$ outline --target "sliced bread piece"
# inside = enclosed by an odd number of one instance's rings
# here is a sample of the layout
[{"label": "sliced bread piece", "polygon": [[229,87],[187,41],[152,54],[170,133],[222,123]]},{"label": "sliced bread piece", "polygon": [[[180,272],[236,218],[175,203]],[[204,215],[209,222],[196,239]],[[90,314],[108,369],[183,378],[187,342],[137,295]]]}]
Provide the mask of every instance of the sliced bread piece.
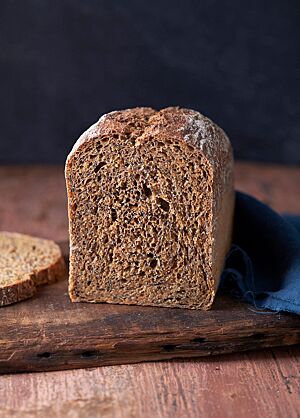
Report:
[{"label": "sliced bread piece", "polygon": [[35,294],[39,285],[47,283],[53,282],[66,275],[66,266],[59,247],[54,241],[37,238],[22,234],[7,232],[0,232],[0,306],[4,306],[29,298]]},{"label": "sliced bread piece", "polygon": [[66,168],[70,230],[70,265],[69,292],[72,301],[102,302],[149,305],[198,309],[209,309],[213,301],[224,263],[225,256],[230,246],[234,204],[232,148],[226,134],[213,122],[196,111],[179,108],[168,108],[158,111],[148,108],[136,108],[108,113],[80,137],[67,159]]}]

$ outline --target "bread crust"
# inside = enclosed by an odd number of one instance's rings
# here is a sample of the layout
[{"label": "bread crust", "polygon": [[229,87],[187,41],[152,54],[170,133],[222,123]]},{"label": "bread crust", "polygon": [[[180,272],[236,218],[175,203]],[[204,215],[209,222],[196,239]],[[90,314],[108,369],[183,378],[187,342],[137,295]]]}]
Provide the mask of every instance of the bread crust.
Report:
[{"label": "bread crust", "polygon": [[30,275],[24,275],[23,277],[17,278],[15,283],[13,284],[0,287],[0,307],[12,304],[29,298],[36,294],[37,291],[36,286]]},{"label": "bread crust", "polygon": [[[82,135],[75,144],[66,161],[66,180],[72,168],[72,162],[90,140],[92,141],[103,135],[109,137],[115,130],[121,134],[126,134],[126,130],[137,119],[143,119],[144,125],[139,134],[138,140],[143,142],[143,138],[152,135],[159,139],[171,137],[182,141],[206,158],[213,172],[212,229],[211,242],[212,246],[211,263],[211,276],[207,278],[209,289],[209,296],[203,305],[203,309],[209,309],[212,305],[219,282],[226,254],[230,247],[234,207],[233,170],[233,155],[230,142],[224,131],[208,118],[193,110],[176,107],[170,107],[159,111],[149,108],[138,108],[115,111],[104,115]],[[72,265],[72,248],[76,245],[71,232],[70,237],[70,261]],[[72,290],[72,278],[70,278],[70,296],[73,301],[79,301]],[[72,199],[72,189],[67,179],[67,190],[69,203]],[[69,214],[70,232],[73,215],[69,205]]]},{"label": "bread crust", "polygon": [[[52,241],[48,240],[52,248],[57,247],[57,258],[50,264],[48,266],[42,265],[41,268],[37,269],[30,274],[22,273],[16,273],[16,278],[14,283],[4,285],[0,286],[0,307],[8,305],[30,298],[36,294],[39,286],[48,283],[52,283],[62,278],[66,277],[67,269],[65,261],[61,253],[59,246]],[[31,243],[35,238],[27,235],[8,232],[1,232],[1,236],[13,237],[16,239],[20,238],[24,240],[28,239]]]}]

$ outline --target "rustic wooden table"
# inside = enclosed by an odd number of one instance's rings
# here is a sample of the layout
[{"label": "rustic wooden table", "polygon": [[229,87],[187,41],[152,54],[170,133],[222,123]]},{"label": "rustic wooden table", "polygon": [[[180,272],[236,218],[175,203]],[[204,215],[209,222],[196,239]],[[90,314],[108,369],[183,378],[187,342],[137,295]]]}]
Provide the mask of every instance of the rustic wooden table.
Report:
[{"label": "rustic wooden table", "polygon": [[[300,347],[290,347],[214,357],[196,360],[181,360],[76,370],[71,371],[0,376],[0,418],[7,417],[128,417],[207,417],[211,418],[300,417]],[[0,230],[8,230],[34,234],[58,240],[67,239],[66,197],[62,167],[0,167]],[[257,197],[279,211],[300,214],[300,168],[291,168],[244,163],[236,163],[236,187]]]}]

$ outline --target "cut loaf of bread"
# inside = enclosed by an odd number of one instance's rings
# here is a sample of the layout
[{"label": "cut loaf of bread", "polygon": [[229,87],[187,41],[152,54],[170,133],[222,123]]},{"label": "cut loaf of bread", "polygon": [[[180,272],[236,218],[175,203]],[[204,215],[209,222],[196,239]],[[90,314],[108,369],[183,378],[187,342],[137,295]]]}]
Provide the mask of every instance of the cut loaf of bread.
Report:
[{"label": "cut loaf of bread", "polygon": [[59,247],[53,241],[16,233],[4,232],[0,232],[0,306],[4,306],[29,298],[35,294],[39,285],[56,281],[66,275],[66,266]]},{"label": "cut loaf of bread", "polygon": [[210,120],[196,111],[172,107],[158,111],[148,108],[138,108],[112,112],[101,117],[99,121],[81,136],[74,146],[66,162],[66,180],[67,186],[70,235],[70,263],[69,292],[72,301],[103,302],[201,309],[209,309],[213,301],[226,254],[230,246],[234,203],[233,180],[233,161],[231,145],[225,133]]}]

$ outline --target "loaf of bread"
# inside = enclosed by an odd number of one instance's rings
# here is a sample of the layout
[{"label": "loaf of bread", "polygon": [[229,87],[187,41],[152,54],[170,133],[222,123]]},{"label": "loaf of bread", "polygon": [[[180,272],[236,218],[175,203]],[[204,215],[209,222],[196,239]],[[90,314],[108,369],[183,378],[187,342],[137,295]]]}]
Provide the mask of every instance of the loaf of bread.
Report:
[{"label": "loaf of bread", "polygon": [[59,247],[53,241],[16,233],[0,232],[0,306],[4,306],[29,298],[35,294],[39,285],[56,281],[60,278],[66,277],[67,269]]},{"label": "loaf of bread", "polygon": [[72,301],[101,302],[132,304],[199,309],[209,309],[212,304],[222,270],[226,253],[230,246],[234,203],[233,180],[233,159],[231,145],[225,133],[210,120],[196,111],[174,107],[158,111],[148,108],[137,108],[113,112],[105,115],[79,138],[68,157],[65,170],[67,187],[70,236],[70,262],[69,293]]}]

